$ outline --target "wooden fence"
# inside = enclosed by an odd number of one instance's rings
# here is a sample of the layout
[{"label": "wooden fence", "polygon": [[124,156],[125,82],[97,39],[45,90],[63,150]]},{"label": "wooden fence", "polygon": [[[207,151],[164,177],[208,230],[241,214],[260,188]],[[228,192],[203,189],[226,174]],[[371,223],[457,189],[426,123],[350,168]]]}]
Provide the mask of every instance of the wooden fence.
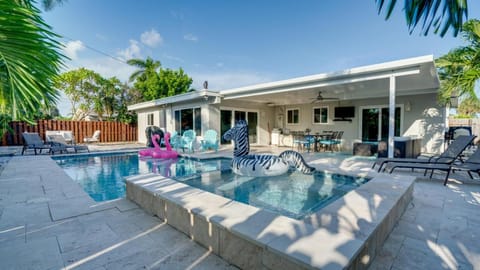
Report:
[{"label": "wooden fence", "polygon": [[23,145],[22,132],[37,132],[45,141],[45,131],[50,130],[65,130],[72,131],[75,137],[76,142],[81,143],[85,137],[91,137],[96,129],[101,131],[100,142],[133,142],[137,141],[137,124],[132,125],[116,122],[92,121],[73,121],[51,120],[38,120],[36,125],[31,125],[24,122],[16,121],[11,121],[10,126],[14,131],[13,133],[7,132],[2,140],[2,145]]},{"label": "wooden fence", "polygon": [[465,119],[459,118],[449,118],[449,127],[466,126],[467,126],[471,127],[472,131],[472,134],[478,136],[480,135],[480,119],[478,118]]}]

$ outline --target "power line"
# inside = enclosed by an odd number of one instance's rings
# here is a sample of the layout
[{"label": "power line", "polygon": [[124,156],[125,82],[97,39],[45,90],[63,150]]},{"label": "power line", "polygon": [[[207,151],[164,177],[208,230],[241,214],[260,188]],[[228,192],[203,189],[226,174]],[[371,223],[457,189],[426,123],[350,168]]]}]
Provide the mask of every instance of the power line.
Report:
[{"label": "power line", "polygon": [[[82,41],[81,41],[84,47],[96,52],[117,61],[128,65],[128,63],[122,59],[111,55],[100,50],[92,47],[86,44]],[[65,35],[61,35],[63,38],[72,41],[76,41],[76,40],[69,37]]]}]

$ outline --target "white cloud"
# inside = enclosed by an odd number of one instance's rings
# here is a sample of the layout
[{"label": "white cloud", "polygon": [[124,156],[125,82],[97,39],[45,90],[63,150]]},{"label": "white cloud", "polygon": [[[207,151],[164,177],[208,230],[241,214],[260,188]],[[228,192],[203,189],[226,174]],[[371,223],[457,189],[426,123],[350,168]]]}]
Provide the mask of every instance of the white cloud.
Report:
[{"label": "white cloud", "polygon": [[198,41],[198,37],[190,33],[186,34],[184,36],[185,41],[186,40],[196,42]]},{"label": "white cloud", "polygon": [[65,55],[71,59],[74,60],[78,59],[78,57],[77,53],[85,49],[85,47],[82,42],[83,41],[77,40],[75,41],[70,41],[65,44],[64,51]]},{"label": "white cloud", "polygon": [[131,45],[124,50],[120,50],[118,53],[122,58],[126,60],[134,58],[140,58],[141,56],[141,49],[138,41],[134,40],[130,39],[132,40],[129,40],[130,44]]},{"label": "white cloud", "polygon": [[233,72],[211,73],[191,73],[187,72],[188,75],[192,77],[193,81],[192,87],[196,89],[202,89],[203,82],[207,79],[209,86],[210,90],[216,91],[234,88],[250,85],[267,82],[273,81],[273,79],[266,75],[259,75],[258,73],[242,72],[237,72],[231,71]]},{"label": "white cloud", "polygon": [[163,42],[163,38],[161,36],[156,30],[152,29],[152,30],[142,33],[140,38],[142,43],[150,47],[155,47]]}]

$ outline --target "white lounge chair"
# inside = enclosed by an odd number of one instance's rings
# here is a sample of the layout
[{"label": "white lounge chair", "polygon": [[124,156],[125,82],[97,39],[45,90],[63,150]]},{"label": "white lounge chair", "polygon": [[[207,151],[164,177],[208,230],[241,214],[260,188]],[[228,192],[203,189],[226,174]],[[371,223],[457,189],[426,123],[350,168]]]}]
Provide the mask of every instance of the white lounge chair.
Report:
[{"label": "white lounge chair", "polygon": [[96,130],[93,134],[92,137],[86,137],[84,138],[84,142],[89,143],[95,142],[99,142],[100,138],[100,130]]}]

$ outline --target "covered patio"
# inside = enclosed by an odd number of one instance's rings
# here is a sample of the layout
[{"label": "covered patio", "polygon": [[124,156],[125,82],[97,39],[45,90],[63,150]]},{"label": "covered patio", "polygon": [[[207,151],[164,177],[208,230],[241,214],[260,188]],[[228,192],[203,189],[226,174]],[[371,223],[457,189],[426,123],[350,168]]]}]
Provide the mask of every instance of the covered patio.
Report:
[{"label": "covered patio", "polygon": [[[422,137],[422,152],[436,152],[440,150],[445,120],[445,110],[436,104],[436,97],[439,86],[439,82],[434,62],[433,56],[429,55],[379,64],[360,67],[332,73],[327,73],[219,91],[223,98],[221,106],[233,107],[239,104],[253,108],[257,107],[261,116],[259,121],[260,135],[268,138],[273,130],[285,133],[309,129],[312,134],[320,133],[326,130],[341,130],[345,132],[343,147],[348,151],[352,150],[353,143],[358,141],[377,142],[383,140],[388,142],[388,156],[392,157],[394,153],[394,137],[405,136]],[[355,112],[346,118],[339,115],[337,108],[352,108]],[[260,144],[269,142],[259,140]]]}]

